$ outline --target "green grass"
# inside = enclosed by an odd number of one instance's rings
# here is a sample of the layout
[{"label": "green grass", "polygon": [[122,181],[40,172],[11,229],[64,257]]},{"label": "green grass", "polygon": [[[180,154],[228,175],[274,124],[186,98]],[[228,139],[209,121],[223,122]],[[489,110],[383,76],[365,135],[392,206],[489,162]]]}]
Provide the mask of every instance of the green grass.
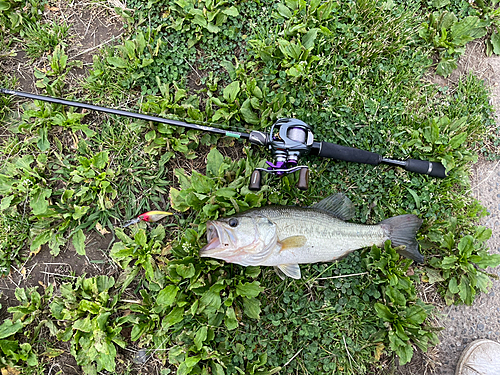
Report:
[{"label": "green grass", "polygon": [[61,44],[67,46],[65,39],[67,38],[69,26],[65,23],[61,25],[55,24],[40,24],[36,23],[27,25],[24,31],[24,37],[27,41],[26,48],[27,55],[33,59],[36,59],[42,57],[44,53],[51,53],[57,45]]},{"label": "green grass", "polygon": [[[423,77],[433,66],[436,44],[418,34],[424,20],[441,6],[367,0],[342,2],[262,1],[235,2],[231,5],[213,1],[127,2],[128,7],[136,10],[125,18],[129,34],[121,43],[96,54],[85,81],[68,91],[67,77],[74,65],[63,46],[64,32],[51,34],[41,26],[27,25],[8,26],[23,4],[9,0],[9,9],[0,19],[2,33],[24,39],[27,51],[36,38],[48,55],[50,69],[34,72],[38,87],[51,95],[82,98],[87,101],[199,123],[216,123],[228,129],[266,129],[279,117],[297,117],[312,126],[316,139],[367,150],[398,159],[415,158],[442,162],[450,173],[444,181],[383,165],[375,167],[308,156],[302,160],[311,167],[310,189],[305,192],[296,189],[297,175],[265,179],[261,192],[247,190],[251,171],[270,157],[265,151],[239,141],[158,124],[94,114],[82,114],[70,108],[30,101],[19,106],[10,98],[0,98],[0,118],[6,135],[1,146],[0,192],[2,209],[0,260],[2,272],[46,244],[54,255],[70,242],[79,254],[85,254],[86,239],[93,230],[107,227],[116,237],[109,254],[120,267],[119,277],[78,278],[32,304],[19,291],[21,305],[36,309],[38,320],[19,320],[19,308],[0,328],[0,348],[8,359],[1,364],[34,372],[51,361],[38,334],[42,329],[54,350],[70,340],[72,354],[88,374],[114,369],[118,347],[142,347],[167,364],[161,374],[275,374],[374,373],[383,355],[399,357],[401,363],[409,362],[416,347],[425,350],[436,343],[435,327],[428,326],[433,307],[420,301],[415,288],[421,281],[435,284],[447,303],[472,303],[477,293],[486,291],[490,280],[485,268],[499,263],[498,255],[488,255],[484,244],[491,232],[477,227],[477,221],[486,211],[470,194],[469,167],[481,151],[494,158],[498,141],[485,84],[473,75],[463,76],[452,90],[425,83]],[[205,221],[269,203],[307,206],[341,190],[356,204],[355,222],[373,224],[397,214],[414,213],[425,220],[418,237],[427,260],[423,266],[412,265],[389,246],[358,251],[336,263],[304,266],[302,281],[280,280],[271,269],[247,268],[198,257],[198,251],[205,243]],[[143,224],[119,230],[119,224],[150,209],[179,211],[173,225]],[[458,0],[446,6],[460,20],[476,15],[476,9]],[[30,1],[35,10],[42,4]]]}]

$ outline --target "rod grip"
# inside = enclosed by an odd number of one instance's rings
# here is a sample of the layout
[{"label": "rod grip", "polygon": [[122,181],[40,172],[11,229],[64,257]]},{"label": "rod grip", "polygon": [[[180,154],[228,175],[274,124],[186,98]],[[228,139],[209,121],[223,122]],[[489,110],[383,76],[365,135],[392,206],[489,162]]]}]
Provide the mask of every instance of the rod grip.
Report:
[{"label": "rod grip", "polygon": [[408,159],[404,168],[408,171],[417,173],[426,174],[433,177],[444,178],[446,177],[446,172],[445,168],[443,164],[439,162],[432,162],[420,160],[412,159]]},{"label": "rod grip", "polygon": [[329,158],[351,162],[363,163],[365,164],[378,165],[381,161],[381,156],[375,153],[350,147],[343,146],[327,142],[320,142],[320,147],[318,155],[322,157]]}]

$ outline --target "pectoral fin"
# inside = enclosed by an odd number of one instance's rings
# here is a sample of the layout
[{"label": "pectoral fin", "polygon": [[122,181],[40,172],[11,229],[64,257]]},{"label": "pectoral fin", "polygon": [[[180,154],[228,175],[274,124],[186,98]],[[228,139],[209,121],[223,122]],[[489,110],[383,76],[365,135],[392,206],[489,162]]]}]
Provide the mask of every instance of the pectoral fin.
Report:
[{"label": "pectoral fin", "polygon": [[293,236],[286,238],[283,240],[279,241],[279,243],[282,246],[280,251],[281,251],[292,248],[298,248],[302,247],[306,244],[307,240],[306,236],[298,235],[297,236]]},{"label": "pectoral fin", "polygon": [[294,279],[300,279],[301,277],[301,273],[300,268],[298,264],[283,264],[281,265],[275,266],[275,270],[280,277],[280,278],[284,279],[283,274]]}]

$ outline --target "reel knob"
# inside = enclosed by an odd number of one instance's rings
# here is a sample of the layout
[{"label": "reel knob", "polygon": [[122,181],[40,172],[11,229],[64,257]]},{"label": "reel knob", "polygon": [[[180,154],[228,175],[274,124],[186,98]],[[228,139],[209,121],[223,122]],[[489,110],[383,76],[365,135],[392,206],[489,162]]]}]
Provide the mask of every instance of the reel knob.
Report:
[{"label": "reel knob", "polygon": [[261,171],[256,169],[253,172],[250,179],[249,189],[252,190],[260,190],[261,186]]},{"label": "reel knob", "polygon": [[297,184],[297,188],[304,191],[308,189],[309,175],[309,169],[306,167],[302,168],[301,167],[299,174],[299,179]]}]

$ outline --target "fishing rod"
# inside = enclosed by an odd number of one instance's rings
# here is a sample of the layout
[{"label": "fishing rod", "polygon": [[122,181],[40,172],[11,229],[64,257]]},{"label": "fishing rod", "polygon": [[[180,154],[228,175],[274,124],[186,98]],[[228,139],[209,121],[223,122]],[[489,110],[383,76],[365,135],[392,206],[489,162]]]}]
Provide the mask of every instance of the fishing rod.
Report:
[{"label": "fishing rod", "polygon": [[373,152],[322,141],[315,141],[311,126],[302,121],[292,118],[280,118],[271,127],[268,133],[257,131],[246,133],[190,123],[122,110],[109,108],[86,103],[67,100],[18,91],[0,88],[0,94],[10,95],[101,112],[170,125],[247,140],[252,144],[267,147],[274,158],[274,162],[266,161],[268,168],[256,168],[252,174],[249,186],[250,190],[259,190],[261,186],[261,177],[263,172],[280,176],[299,171],[299,178],[297,187],[302,190],[308,190],[309,171],[307,166],[298,163],[301,156],[308,154],[316,155],[320,157],[373,165],[386,164],[401,167],[408,171],[445,179],[446,173],[442,163],[413,159],[408,159],[404,161],[385,158],[378,154]]}]

